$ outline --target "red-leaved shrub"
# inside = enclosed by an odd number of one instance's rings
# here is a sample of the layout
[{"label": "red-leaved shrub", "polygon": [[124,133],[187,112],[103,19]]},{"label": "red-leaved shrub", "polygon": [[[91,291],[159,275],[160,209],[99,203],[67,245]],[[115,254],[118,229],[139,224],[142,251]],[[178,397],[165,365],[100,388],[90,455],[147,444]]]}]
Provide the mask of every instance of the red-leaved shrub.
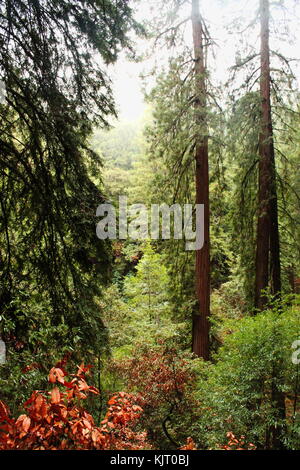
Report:
[{"label": "red-leaved shrub", "polygon": [[8,407],[0,400],[0,450],[16,449],[21,450],[50,450],[63,449],[107,450],[111,449],[126,450],[138,450],[150,448],[145,432],[136,432],[132,429],[135,423],[139,418],[143,410],[137,405],[134,395],[121,392],[115,395],[109,400],[107,413],[100,426],[96,426],[93,417],[82,407],[82,401],[86,399],[89,393],[98,394],[98,390],[86,382],[86,374],[91,366],[81,365],[76,373],[67,380],[67,373],[63,368],[55,367],[50,370],[49,382],[55,386],[48,392],[44,391],[34,391],[24,405],[26,413],[21,415],[16,419],[11,418]]}]

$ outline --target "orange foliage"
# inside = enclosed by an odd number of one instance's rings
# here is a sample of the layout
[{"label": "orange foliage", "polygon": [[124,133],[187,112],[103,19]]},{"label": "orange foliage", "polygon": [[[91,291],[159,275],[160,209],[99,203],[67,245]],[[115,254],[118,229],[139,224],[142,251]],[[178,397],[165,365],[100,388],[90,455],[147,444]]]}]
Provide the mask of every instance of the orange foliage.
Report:
[{"label": "orange foliage", "polygon": [[[142,405],[155,407],[166,395],[170,396],[175,390],[177,395],[183,394],[185,385],[192,377],[185,368],[185,361],[180,362],[180,367],[171,374],[169,356],[144,355],[143,359],[146,364],[147,378],[143,375],[145,370],[142,366],[142,362],[135,364],[135,371],[130,375],[134,386],[139,380],[144,379],[144,396],[130,394],[123,392],[113,395],[108,402],[108,408],[105,416],[100,425],[96,425],[92,416],[82,407],[82,401],[86,399],[89,394],[99,394],[98,390],[87,383],[86,376],[91,366],[80,365],[76,374],[72,374],[69,378],[62,362],[50,370],[48,379],[53,388],[49,391],[34,391],[24,405],[26,414],[22,414],[16,419],[10,418],[10,412],[6,404],[0,401],[0,450],[72,450],[143,450],[152,448],[148,441],[146,432],[136,432],[133,428],[143,413]],[[238,438],[231,432],[227,432],[228,444],[219,447],[224,450],[255,450],[254,444],[247,443],[244,436]],[[198,450],[192,438],[188,437],[186,443],[180,450]],[[153,381],[156,386],[156,394],[152,391]],[[153,375],[159,376],[159,382],[153,380]],[[132,363],[128,362],[125,367],[129,369]]]},{"label": "orange foliage", "polygon": [[121,392],[115,395],[109,400],[107,413],[100,426],[96,426],[93,418],[81,405],[82,400],[86,399],[89,393],[95,394],[99,393],[97,389],[87,384],[85,376],[91,366],[80,365],[76,374],[71,375],[70,380],[67,380],[67,374],[63,368],[55,367],[50,370],[49,377],[49,382],[56,385],[49,392],[41,391],[34,391],[31,396],[24,405],[26,413],[19,416],[16,420],[11,418],[9,410],[5,404],[0,401],[0,450],[18,449],[23,450],[50,450],[63,449],[107,450],[111,449],[126,450],[141,450],[150,447],[146,440],[147,436],[145,432],[136,433],[131,429],[142,413],[142,408],[136,405],[135,396]]},{"label": "orange foliage", "polygon": [[187,440],[186,444],[184,446],[180,447],[179,451],[180,450],[197,450],[196,444],[195,444],[194,440],[190,437],[188,437]]},{"label": "orange foliage", "polygon": [[178,358],[176,350],[172,348],[164,349],[155,348],[157,349],[147,349],[142,352],[139,348],[135,357],[131,359],[119,361],[115,361],[112,367],[115,370],[123,377],[127,379],[129,389],[138,389],[142,387],[142,393],[137,395],[137,399],[142,407],[152,408],[156,409],[163,404],[169,404],[173,402],[178,406],[185,395],[190,404],[193,398],[188,394],[189,388],[194,382],[195,378],[193,372],[189,371],[188,362],[185,358]]},{"label": "orange foliage", "polygon": [[238,438],[231,432],[227,432],[227,436],[229,440],[227,444],[220,447],[221,449],[226,450],[254,450],[256,449],[255,445],[251,443],[247,444],[246,444],[245,440],[245,436],[240,436],[242,437]]}]

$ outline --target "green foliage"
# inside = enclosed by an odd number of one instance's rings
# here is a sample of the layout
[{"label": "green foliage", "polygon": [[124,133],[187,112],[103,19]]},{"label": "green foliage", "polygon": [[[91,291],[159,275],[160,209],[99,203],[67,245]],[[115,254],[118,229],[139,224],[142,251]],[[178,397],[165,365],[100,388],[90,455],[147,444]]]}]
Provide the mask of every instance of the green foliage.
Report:
[{"label": "green foliage", "polygon": [[169,314],[168,293],[168,285],[169,281],[166,268],[162,263],[162,257],[153,251],[150,244],[145,246],[143,256],[137,266],[136,274],[127,278],[124,284],[124,293],[128,300],[128,306],[133,311],[140,310],[141,319],[145,318],[150,322],[154,322],[159,327],[160,320],[162,320]]},{"label": "green foliage", "polygon": [[133,164],[137,159],[140,152],[139,143],[139,138],[138,134],[139,130],[137,123],[120,123],[116,122],[114,127],[108,130],[98,129],[93,133],[92,142],[93,148],[101,155],[105,165],[111,168],[116,168],[126,170],[132,169]]},{"label": "green foliage", "polygon": [[103,165],[103,176],[104,190],[107,196],[117,203],[119,195],[127,195],[129,204],[136,203],[150,203],[153,191],[149,183],[155,170],[149,161],[146,154],[146,140],[143,134],[144,128],[149,119],[146,113],[141,120],[131,123],[116,123],[112,129],[108,130],[97,129],[94,133],[92,139],[92,145],[94,150],[98,152],[102,159]]},{"label": "green foliage", "polygon": [[137,265],[134,274],[129,273],[125,278],[121,288],[114,284],[106,290],[103,297],[99,302],[104,322],[109,332],[114,356],[122,357],[129,355],[136,342],[148,344],[156,344],[159,340],[174,337],[179,339],[187,325],[172,320],[172,311],[169,299],[169,291],[170,281],[167,270],[163,263],[162,255],[155,253],[150,244],[146,244],[143,248],[143,254]]},{"label": "green foliage", "polygon": [[[274,306],[272,310],[239,320],[233,319],[227,321],[224,325],[224,343],[214,357],[214,363],[208,368],[206,380],[199,382],[198,396],[203,410],[202,420],[199,424],[199,440],[206,436],[208,445],[212,448],[227,442],[226,433],[231,431],[237,436],[243,435],[258,448],[266,448],[268,435],[268,431],[271,426],[282,426],[284,430],[283,440],[286,447],[293,449],[299,448],[300,437],[299,391],[299,366],[292,362],[292,345],[300,336],[300,306],[298,298],[289,306],[289,298],[283,310]],[[274,386],[285,395],[286,413],[286,419],[282,422],[272,396],[272,388]]]},{"label": "green foliage", "polygon": [[[153,120],[146,129],[147,145],[147,155],[150,163],[156,170],[148,184],[152,189],[152,201],[158,203],[164,202],[170,205],[177,203],[182,205],[188,203],[195,204],[195,148],[196,140],[202,136],[203,130],[195,118],[195,101],[193,71],[193,65],[188,52],[185,52],[170,60],[167,68],[157,76],[156,85],[147,97],[153,108]],[[218,288],[222,282],[227,280],[230,273],[230,250],[229,246],[231,225],[226,218],[228,210],[227,191],[223,158],[224,151],[223,144],[225,127],[223,111],[216,105],[219,95],[218,91],[213,88],[208,78],[209,96],[214,95],[214,100],[208,99],[207,115],[210,152],[210,194],[211,216],[211,254],[212,288]],[[166,264],[170,273],[172,288],[171,299],[179,320],[185,319],[191,321],[191,314],[195,297],[194,281],[195,271],[194,253],[185,251],[184,240],[167,240],[159,243],[159,251],[165,255]]]},{"label": "green foliage", "polygon": [[129,33],[140,29],[133,19],[131,9],[127,1],[94,1],[76,2],[51,0],[17,1],[0,3],[0,74],[6,89],[6,102],[0,105],[0,307],[1,320],[0,331],[8,351],[7,360],[20,380],[22,367],[32,353],[46,368],[59,350],[61,355],[67,349],[84,358],[105,347],[107,340],[95,299],[110,276],[111,252],[109,244],[97,239],[95,233],[95,210],[104,199],[101,186],[94,184],[91,175],[101,171],[99,156],[90,148],[89,141],[93,123],[107,127],[110,115],[116,115],[110,80],[106,73],[106,65],[114,63],[121,48],[130,49]]},{"label": "green foliage", "polygon": [[259,95],[255,92],[249,92],[233,104],[232,111],[227,123],[228,131],[226,142],[227,146],[227,180],[231,182],[229,191],[228,206],[228,222],[230,229],[230,242],[233,255],[231,259],[231,271],[234,277],[239,279],[248,307],[252,308],[254,300],[253,296],[255,268],[255,244],[257,201],[257,187],[258,145],[260,114],[259,107]]}]

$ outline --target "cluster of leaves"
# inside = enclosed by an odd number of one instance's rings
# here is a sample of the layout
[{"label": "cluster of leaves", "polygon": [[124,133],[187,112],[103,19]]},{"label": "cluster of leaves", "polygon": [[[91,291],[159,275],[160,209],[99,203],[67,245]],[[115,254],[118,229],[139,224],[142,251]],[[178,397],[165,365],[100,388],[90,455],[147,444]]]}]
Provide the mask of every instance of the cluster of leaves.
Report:
[{"label": "cluster of leaves", "polygon": [[190,437],[188,437],[185,445],[181,447],[180,446],[180,450],[197,450],[196,444],[195,444],[194,440]]},{"label": "cluster of leaves", "polygon": [[228,444],[226,445],[221,446],[221,449],[226,450],[254,450],[256,449],[255,445],[251,443],[247,444],[245,441],[245,436],[240,436],[240,438],[237,438],[232,432],[228,432],[227,435],[228,440]]},{"label": "cluster of leaves", "polygon": [[188,437],[193,437],[194,427],[200,416],[200,406],[194,396],[194,390],[196,383],[197,375],[196,371],[200,361],[186,353],[180,353],[176,347],[162,343],[155,346],[140,345],[134,350],[131,359],[113,362],[112,367],[125,382],[128,391],[136,394],[138,402],[144,411],[139,424],[147,430],[148,438],[156,448],[177,448],[185,442]]},{"label": "cluster of leaves", "polygon": [[113,396],[109,401],[106,415],[99,427],[95,423],[93,417],[86,411],[81,402],[87,398],[89,394],[99,394],[98,390],[86,382],[86,375],[91,366],[80,365],[76,374],[68,375],[63,368],[55,367],[50,370],[49,377],[49,382],[55,386],[49,391],[34,391],[24,405],[26,413],[21,415],[16,419],[11,418],[8,407],[0,401],[0,449],[5,450],[13,449],[28,450],[84,449],[89,450],[93,449],[104,450],[112,449],[125,450],[134,450],[150,448],[147,442],[147,436],[145,432],[135,432],[132,427],[140,417],[143,410],[137,403],[133,395],[122,392]]}]

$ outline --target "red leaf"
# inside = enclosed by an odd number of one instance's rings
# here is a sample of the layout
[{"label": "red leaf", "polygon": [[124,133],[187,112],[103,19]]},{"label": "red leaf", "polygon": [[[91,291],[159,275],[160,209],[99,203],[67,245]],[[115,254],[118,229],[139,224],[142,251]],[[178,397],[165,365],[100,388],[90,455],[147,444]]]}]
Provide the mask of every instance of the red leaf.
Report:
[{"label": "red leaf", "polygon": [[65,373],[59,368],[55,368],[55,367],[51,369],[49,375],[49,381],[50,383],[54,383],[57,381],[60,383],[64,384],[64,379]]},{"label": "red leaf", "polygon": [[9,415],[9,410],[7,406],[1,401],[0,402],[0,421],[7,418]]},{"label": "red leaf", "polygon": [[85,380],[81,379],[79,383],[79,387],[78,388],[80,391],[89,390],[89,387]]},{"label": "red leaf", "polygon": [[22,426],[23,430],[27,433],[30,427],[31,421],[30,417],[26,416],[23,421]]},{"label": "red leaf", "polygon": [[52,389],[51,394],[51,403],[56,404],[58,404],[60,401],[60,392],[58,388],[59,387],[54,387],[56,388]]}]

